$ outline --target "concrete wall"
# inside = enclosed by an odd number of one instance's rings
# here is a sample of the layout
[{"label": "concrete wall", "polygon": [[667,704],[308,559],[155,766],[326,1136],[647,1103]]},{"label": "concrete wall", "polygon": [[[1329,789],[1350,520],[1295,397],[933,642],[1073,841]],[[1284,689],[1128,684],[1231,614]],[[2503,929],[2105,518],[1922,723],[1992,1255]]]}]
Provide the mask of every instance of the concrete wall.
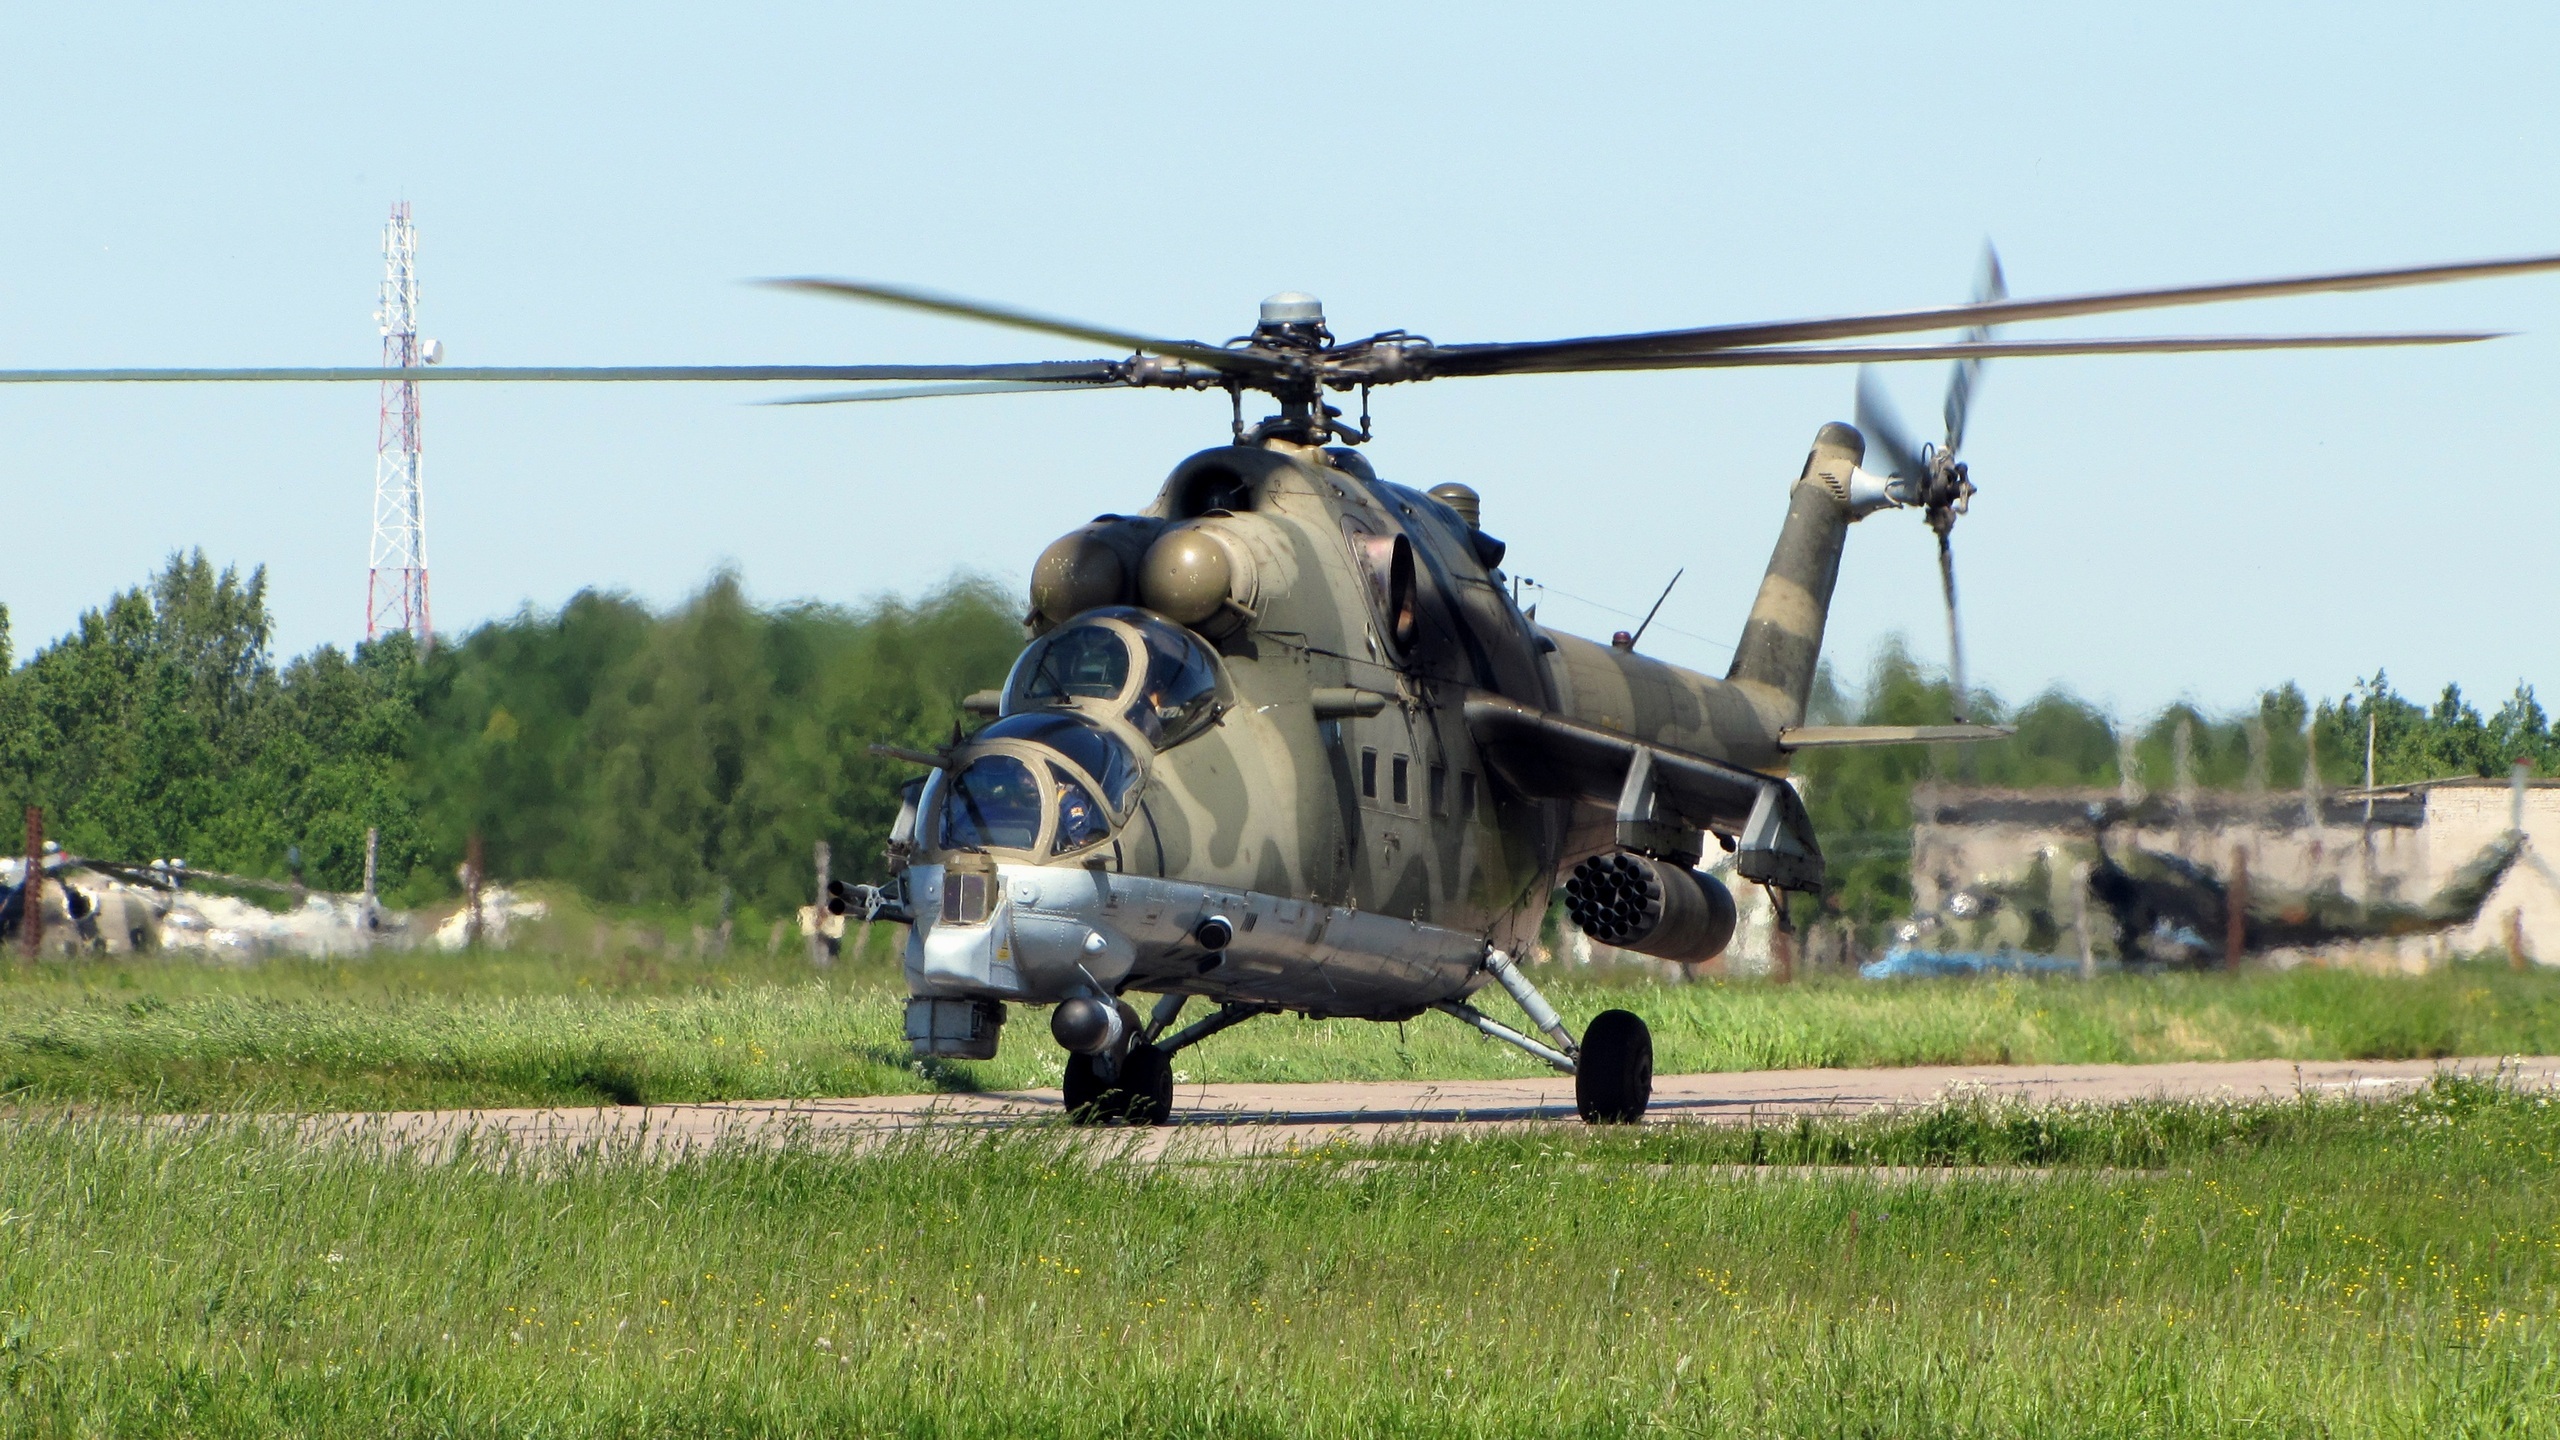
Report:
[{"label": "concrete wall", "polygon": [[[2521,922],[2527,955],[2542,965],[2560,964],[2560,861],[2560,780],[2531,783],[2525,793],[2523,828],[2529,840],[2523,856],[2490,896],[2475,924],[2444,937],[2452,949],[2469,952],[2506,946],[2511,913]],[[2512,823],[2513,798],[2507,781],[2484,780],[2441,783],[2426,789],[2425,863],[2429,887],[2437,885]]]},{"label": "concrete wall", "polygon": [[[2235,851],[2245,853],[2256,887],[2301,892],[2332,883],[2350,897],[2422,902],[2509,826],[2513,795],[2506,779],[2465,779],[2379,792],[2372,796],[2208,793],[2146,797],[2130,802],[2113,790],[2014,792],[1926,786],[1914,796],[1913,877],[1916,904],[1924,913],[1938,909],[1956,888],[2024,875],[2042,854],[2058,872],[2089,851],[2089,807],[2112,806],[2124,816],[2110,828],[2110,843],[2182,856],[2228,876]],[[2526,851],[2469,927],[2388,947],[2409,964],[2424,963],[2445,954],[2505,947],[2511,911],[2521,921],[2527,954],[2541,964],[2560,964],[2560,861],[2560,781],[2533,781],[2525,790]]]}]

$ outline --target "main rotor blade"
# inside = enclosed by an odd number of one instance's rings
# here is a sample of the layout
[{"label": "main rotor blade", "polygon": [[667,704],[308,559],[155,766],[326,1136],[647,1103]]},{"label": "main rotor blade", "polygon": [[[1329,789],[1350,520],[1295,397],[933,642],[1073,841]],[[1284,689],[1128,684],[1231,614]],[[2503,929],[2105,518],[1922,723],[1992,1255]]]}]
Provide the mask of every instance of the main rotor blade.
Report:
[{"label": "main rotor blade", "polygon": [[820,405],[988,394],[1080,391],[1128,387],[1116,381],[1094,383],[995,382],[891,387],[871,390],[784,398],[762,402],[769,405],[784,406]]},{"label": "main rotor blade", "polygon": [[1689,354],[1654,354],[1490,357],[1501,363],[1443,369],[1439,363],[1445,352],[1426,355],[1422,362],[1430,376],[1550,373],[1586,373],[1634,370],[1882,363],[2014,357],[2393,347],[2463,344],[2504,337],[2511,332],[2461,331],[2278,336],[2147,337],[2080,340],[1998,340],[1879,346],[1760,347]]},{"label": "main rotor blade", "polygon": [[1917,481],[1925,477],[1926,472],[1917,450],[1872,371],[1862,368],[1858,378],[1854,421],[1869,443],[1878,451],[1882,472],[1893,478]]},{"label": "main rotor blade", "polygon": [[1964,662],[1949,530],[1939,530],[1938,535],[1938,550],[1947,615],[1952,712],[1956,724],[1967,724],[1967,679]]},{"label": "main rotor blade", "polygon": [[821,277],[806,277],[763,281],[768,286],[843,299],[867,301],[1128,348],[1136,352],[1186,360],[1225,372],[1268,373],[1281,367],[1267,356],[1185,341],[1165,340],[906,287]]},{"label": "main rotor blade", "polygon": [[1643,353],[1695,354],[1713,350],[1980,326],[2073,316],[2310,293],[2404,287],[2560,269],[2560,254],[2511,259],[2340,273],[2302,277],[2096,293],[2039,300],[2012,300],[1832,318],[1722,325],[1681,330],[1537,342],[1446,346],[1433,352],[1434,374],[1509,373],[1518,367],[1497,363],[1506,358],[1615,357]]},{"label": "main rotor blade", "polygon": [[409,380],[445,382],[796,382],[918,380],[1003,380],[1057,383],[1100,383],[1117,381],[1126,364],[1120,360],[974,365],[776,365],[569,367],[303,367],[46,369],[0,370],[0,383],[251,382],[372,382]]},{"label": "main rotor blade", "polygon": [[[1953,369],[1943,409],[1945,431],[1944,448],[1952,454],[1960,450],[1971,398],[1983,361],[1976,356],[1958,360]],[[1992,303],[2007,298],[2004,274],[1995,249],[1986,241],[1974,296],[1975,304]],[[1961,337],[1965,342],[1980,343],[1992,340],[1993,330],[1988,324],[1968,328]]]}]

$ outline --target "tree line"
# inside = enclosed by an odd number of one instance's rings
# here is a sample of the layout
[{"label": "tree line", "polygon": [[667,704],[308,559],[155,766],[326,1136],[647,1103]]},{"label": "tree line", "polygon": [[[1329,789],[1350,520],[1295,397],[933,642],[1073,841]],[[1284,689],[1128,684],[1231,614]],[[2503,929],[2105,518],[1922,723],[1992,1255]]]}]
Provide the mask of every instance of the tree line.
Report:
[{"label": "tree line", "polygon": [[808,899],[813,839],[834,841],[839,875],[877,877],[877,851],[913,766],[869,755],[873,742],[931,746],[948,738],[964,694],[997,683],[1021,643],[1008,601],[985,584],[963,580],[912,604],[755,606],[731,573],[663,613],[618,593],[581,592],[555,612],[527,610],[419,652],[405,633],[276,663],[264,570],[216,569],[198,552],[174,557],[143,585],[116,595],[22,665],[10,664],[4,610],[0,624],[0,804],[44,806],[49,836],[79,854],[132,861],[183,856],[195,868],[285,879],[295,856],[309,885],[344,891],[360,886],[367,827],[379,830],[379,887],[395,905],[450,893],[470,835],[480,833],[492,877],[565,881],[602,902],[696,909],[729,902],[776,914]]},{"label": "tree line", "polygon": [[[318,889],[358,887],[367,828],[379,830],[381,890],[396,905],[450,893],[470,835],[481,834],[492,876],[567,882],[601,902],[707,910],[723,901],[772,915],[806,899],[813,839],[834,843],[839,875],[871,877],[909,765],[870,756],[870,743],[930,746],[948,739],[966,693],[998,684],[1022,639],[1009,596],[971,579],[911,603],[755,605],[728,572],[663,612],[625,595],[583,591],[556,611],[525,610],[419,652],[405,634],[276,662],[264,570],[216,569],[200,552],[177,556],[17,665],[0,607],[0,804],[44,806],[50,836],[79,854],[133,861],[184,856],[194,867],[283,879],[294,866]],[[2180,765],[2207,789],[2361,781],[2368,719],[2381,782],[2501,772],[2517,757],[2560,775],[2560,739],[2528,686],[2486,716],[2450,686],[2431,708],[2398,695],[2380,672],[2343,698],[2313,703],[2291,684],[2266,693],[2253,713],[2219,716],[2174,706],[2122,742],[2107,715],[2055,691],[2013,709],[1976,695],[1971,710],[2018,726],[2014,742],[1984,746],[1811,752],[1798,764],[1831,865],[1834,911],[1874,924],[1907,912],[1911,791],[1931,777],[2005,786],[2118,785],[2127,752],[2144,783],[2165,788]],[[1854,691],[1826,672],[1814,702],[1821,723],[1934,724],[1950,714],[1945,681],[1889,646]]]}]

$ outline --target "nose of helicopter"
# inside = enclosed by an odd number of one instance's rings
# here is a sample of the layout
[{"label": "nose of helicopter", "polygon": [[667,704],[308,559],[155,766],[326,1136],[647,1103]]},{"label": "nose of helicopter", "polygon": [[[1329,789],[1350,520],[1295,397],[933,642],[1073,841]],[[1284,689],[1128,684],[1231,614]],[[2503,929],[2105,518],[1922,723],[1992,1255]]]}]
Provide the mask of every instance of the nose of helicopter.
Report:
[{"label": "nose of helicopter", "polygon": [[907,875],[916,913],[904,957],[912,992],[918,995],[998,996],[1034,1003],[1115,991],[1137,960],[1137,949],[1123,925],[1116,876],[1080,865],[988,864],[983,856],[953,856],[946,863],[912,865]]}]

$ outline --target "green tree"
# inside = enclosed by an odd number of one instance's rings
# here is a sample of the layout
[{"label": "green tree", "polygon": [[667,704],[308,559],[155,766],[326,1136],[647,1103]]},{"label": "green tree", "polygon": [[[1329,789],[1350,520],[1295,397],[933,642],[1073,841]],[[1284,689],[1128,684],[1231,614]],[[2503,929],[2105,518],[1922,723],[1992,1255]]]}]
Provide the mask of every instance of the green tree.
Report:
[{"label": "green tree", "polygon": [[143,585],[116,595],[0,683],[0,789],[11,803],[44,805],[51,834],[76,851],[122,860],[184,856],[201,868],[280,875],[288,849],[301,846],[314,884],[350,889],[361,877],[363,828],[385,826],[395,875],[414,861],[415,846],[400,770],[415,724],[413,660],[405,642],[369,648],[354,662],[327,646],[277,672],[263,570],[215,569],[200,551],[175,555]]},{"label": "green tree", "polygon": [[812,841],[831,840],[848,874],[877,864],[868,849],[893,821],[908,766],[869,755],[872,742],[930,745],[947,739],[965,693],[997,683],[1022,641],[1006,598],[979,582],[961,582],[916,604],[753,606],[735,575],[720,574],[677,610],[658,616],[626,597],[581,593],[555,614],[525,613],[443,647],[425,666],[415,788],[437,854],[457,858],[469,833],[481,832],[493,875],[563,878],[605,901],[699,906],[726,886],[737,899],[772,911],[805,901]]}]

